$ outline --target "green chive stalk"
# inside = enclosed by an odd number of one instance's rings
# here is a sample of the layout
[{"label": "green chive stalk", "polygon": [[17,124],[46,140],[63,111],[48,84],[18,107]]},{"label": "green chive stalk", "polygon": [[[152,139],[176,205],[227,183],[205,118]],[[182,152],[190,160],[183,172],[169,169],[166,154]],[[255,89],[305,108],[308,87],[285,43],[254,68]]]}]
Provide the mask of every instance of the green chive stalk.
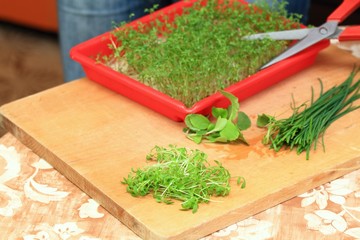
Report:
[{"label": "green chive stalk", "polygon": [[308,161],[312,146],[315,151],[319,138],[322,138],[322,145],[325,151],[324,137],[324,133],[331,124],[343,116],[351,112],[360,108],[359,104],[354,107],[353,103],[360,98],[360,79],[354,81],[356,75],[360,70],[360,68],[355,67],[346,80],[339,85],[331,88],[325,92],[323,90],[323,84],[320,79],[320,95],[314,102],[314,91],[312,87],[312,95],[310,105],[304,103],[297,107],[293,102],[292,107],[293,113],[289,118],[277,120],[275,117],[264,114],[258,116],[257,125],[260,127],[267,127],[267,132],[263,139],[263,144],[269,144],[272,149],[279,151],[284,145],[292,149],[296,148],[297,155],[306,150],[306,158]]}]

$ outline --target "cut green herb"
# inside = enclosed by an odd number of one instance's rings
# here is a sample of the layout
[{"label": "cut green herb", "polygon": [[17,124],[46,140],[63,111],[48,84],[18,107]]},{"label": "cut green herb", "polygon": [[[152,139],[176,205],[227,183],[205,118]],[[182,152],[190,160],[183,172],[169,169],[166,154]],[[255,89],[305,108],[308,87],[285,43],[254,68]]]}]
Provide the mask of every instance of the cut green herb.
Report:
[{"label": "cut green herb", "polygon": [[[211,196],[227,196],[230,191],[230,184],[229,182],[231,177],[229,171],[223,167],[219,161],[214,161],[216,165],[210,165],[207,159],[207,155],[203,152],[199,150],[191,150],[171,145],[167,148],[157,146],[147,155],[147,160],[156,161],[156,164],[140,169],[134,170],[121,182],[128,185],[127,190],[134,197],[144,196],[148,194],[152,193],[156,201],[168,204],[172,204],[174,199],[182,201],[181,205],[183,210],[190,210],[194,213],[198,210],[200,202],[208,203]],[[246,184],[244,177],[238,177],[237,184],[244,188]]]},{"label": "cut green herb", "polygon": [[360,68],[355,67],[346,80],[339,85],[331,88],[323,93],[323,84],[320,79],[320,95],[314,102],[314,91],[312,87],[312,97],[309,107],[305,102],[296,108],[293,100],[292,107],[293,113],[289,118],[277,120],[275,117],[265,114],[259,115],[257,121],[257,126],[267,128],[267,132],[262,141],[265,144],[269,144],[272,149],[279,151],[284,145],[291,149],[296,148],[298,155],[306,150],[306,158],[308,160],[311,148],[316,149],[318,140],[321,136],[323,149],[325,150],[324,138],[324,134],[328,127],[335,121],[345,115],[359,108],[360,106],[354,106],[353,103],[360,98],[360,78],[354,82],[356,75],[360,70]]},{"label": "cut green herb", "polygon": [[257,72],[260,67],[286,49],[289,41],[277,41],[266,39],[250,41],[241,38],[254,33],[299,28],[299,16],[287,14],[285,8],[286,2],[274,0],[270,7],[266,1],[257,1],[257,5],[251,4],[247,5],[231,0],[220,1],[216,0],[208,0],[204,7],[204,1],[198,1],[190,8],[185,8],[182,15],[175,14],[175,20],[168,16],[160,16],[161,20],[153,19],[149,24],[140,22],[136,28],[128,25],[122,25],[114,31],[114,41],[109,46],[114,54],[103,57],[103,62],[110,67],[135,79],[169,96],[182,102],[185,106],[190,107],[196,102]]},{"label": "cut green herb", "polygon": [[227,109],[214,107],[212,109],[212,116],[216,119],[215,123],[211,122],[210,119],[200,114],[189,114],[186,116],[184,121],[187,127],[183,129],[183,130],[187,137],[197,143],[201,143],[202,140],[207,140],[211,142],[222,142],[224,143],[228,142],[241,141],[247,144],[247,142],[243,135],[241,131],[248,129],[251,125],[251,122],[248,116],[243,112],[239,111],[240,104],[239,106],[238,98],[230,93],[224,91],[220,91],[224,96],[230,100],[230,104]]}]

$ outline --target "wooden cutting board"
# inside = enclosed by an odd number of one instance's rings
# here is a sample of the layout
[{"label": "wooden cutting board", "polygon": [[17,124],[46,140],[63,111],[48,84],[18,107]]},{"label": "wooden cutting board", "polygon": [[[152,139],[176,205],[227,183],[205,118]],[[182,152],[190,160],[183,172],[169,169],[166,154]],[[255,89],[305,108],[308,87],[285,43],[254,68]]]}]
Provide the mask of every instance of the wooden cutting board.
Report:
[{"label": "wooden cutting board", "polygon": [[[0,108],[3,126],[37,154],[47,160],[60,172],[140,236],[145,239],[197,239],[257,213],[347,173],[360,167],[360,110],[353,112],[334,123],[328,130],[325,137],[326,152],[320,148],[310,153],[310,160],[305,160],[304,154],[298,156],[294,152],[284,151],[275,153],[260,142],[265,131],[255,126],[257,114],[265,113],[281,116],[290,114],[291,93],[300,104],[311,97],[311,85],[318,94],[319,87],[318,78],[322,78],[326,89],[345,80],[355,64],[360,62],[349,53],[331,46],[320,53],[314,65],[298,74],[241,103],[241,110],[251,116],[254,125],[243,133],[251,146],[239,144],[217,144],[205,143],[198,145],[187,139],[182,133],[183,123],[174,122],[86,79],[77,80],[5,105]],[[150,196],[142,198],[135,198],[126,193],[126,187],[120,183],[128,174],[131,169],[146,166],[145,156],[156,145],[165,147],[171,144],[199,149],[208,154],[210,161],[220,160],[233,176],[244,176],[247,181],[246,189],[240,189],[236,184],[236,179],[231,184],[232,190],[228,197],[216,198],[210,204],[201,204],[198,212],[194,214],[190,211],[180,211],[180,204],[168,205],[158,203]]]}]

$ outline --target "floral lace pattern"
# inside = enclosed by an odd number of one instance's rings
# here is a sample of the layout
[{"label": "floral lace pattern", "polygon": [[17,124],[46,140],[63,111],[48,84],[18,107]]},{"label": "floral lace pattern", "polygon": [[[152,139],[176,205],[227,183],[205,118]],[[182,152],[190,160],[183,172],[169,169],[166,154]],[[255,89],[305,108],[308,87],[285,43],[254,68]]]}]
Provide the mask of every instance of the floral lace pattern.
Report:
[{"label": "floral lace pattern", "polygon": [[[97,202],[90,198],[49,165],[45,160],[40,158],[9,134],[7,134],[0,139],[0,215],[1,239],[48,240],[68,240],[77,239],[82,240],[115,239],[141,239],[102,208]],[[318,187],[274,207],[203,238],[203,240],[230,239],[258,240],[273,239],[360,239],[360,169],[338,179]]]},{"label": "floral lace pattern", "polygon": [[343,178],[335,180],[310,191],[299,196],[298,197],[302,198],[301,205],[302,207],[307,208],[313,205],[317,205],[312,210],[305,214],[304,217],[307,222],[308,229],[319,231],[324,235],[333,235],[339,233],[343,233],[356,239],[360,239],[360,206],[358,202],[360,195],[360,178],[359,171],[354,172],[346,175]]}]

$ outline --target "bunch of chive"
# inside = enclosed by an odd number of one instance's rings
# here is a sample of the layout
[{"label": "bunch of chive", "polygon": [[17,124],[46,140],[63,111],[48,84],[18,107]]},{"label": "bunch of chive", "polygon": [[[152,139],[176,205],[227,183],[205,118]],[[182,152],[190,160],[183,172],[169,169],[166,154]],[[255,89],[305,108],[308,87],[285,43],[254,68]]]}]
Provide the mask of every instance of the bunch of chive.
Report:
[{"label": "bunch of chive", "polygon": [[318,140],[322,136],[322,144],[324,148],[324,134],[327,129],[334,121],[351,112],[360,108],[360,105],[355,106],[352,104],[360,98],[360,78],[354,82],[356,75],[360,70],[360,68],[355,68],[344,82],[337,86],[331,88],[323,93],[323,85],[320,79],[321,88],[319,97],[314,102],[314,92],[312,88],[312,96],[310,106],[304,103],[297,107],[292,105],[293,113],[289,118],[276,120],[275,117],[264,114],[258,116],[257,123],[258,127],[267,127],[267,132],[263,139],[263,144],[269,144],[272,149],[278,151],[284,146],[290,147],[290,149],[296,148],[298,155],[306,150],[306,158],[308,160],[311,148],[316,149]]}]

